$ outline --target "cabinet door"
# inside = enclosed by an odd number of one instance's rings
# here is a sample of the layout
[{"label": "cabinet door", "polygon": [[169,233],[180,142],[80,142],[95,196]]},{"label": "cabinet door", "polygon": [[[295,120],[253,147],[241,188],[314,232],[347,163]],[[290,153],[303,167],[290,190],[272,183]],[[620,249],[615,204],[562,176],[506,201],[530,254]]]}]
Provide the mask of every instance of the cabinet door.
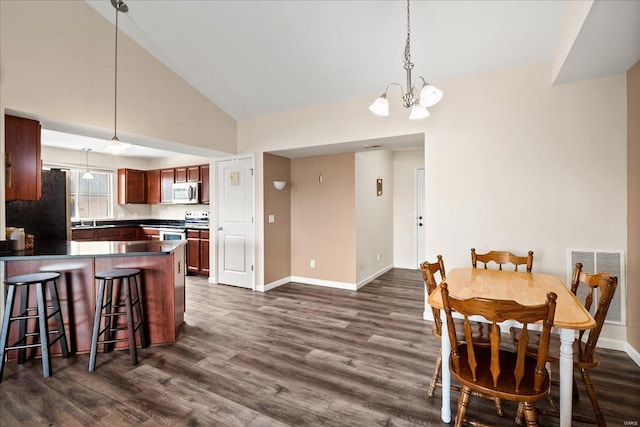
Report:
[{"label": "cabinet door", "polygon": [[198,273],[200,269],[200,240],[198,231],[187,231],[187,268],[188,272]]},{"label": "cabinet door", "polygon": [[40,139],[41,127],[38,121],[7,115],[5,115],[5,150],[7,163],[5,189],[5,201],[20,200],[39,200],[41,196],[41,144]]},{"label": "cabinet door", "polygon": [[200,165],[201,191],[201,203],[206,204],[210,204],[209,191],[209,164],[205,165]]},{"label": "cabinet door", "polygon": [[200,180],[200,166],[189,166],[191,167],[187,167],[187,181],[190,182],[199,182]]},{"label": "cabinet door", "polygon": [[105,229],[96,229],[96,240],[101,241],[116,241],[120,240],[121,234],[121,230],[118,228],[109,228]]},{"label": "cabinet door", "polygon": [[160,171],[161,187],[160,195],[161,197],[161,203],[172,203],[172,189],[175,179],[175,169],[163,169]]},{"label": "cabinet door", "polygon": [[132,241],[137,240],[137,229],[134,227],[125,227],[120,229],[121,231],[120,240],[125,241]]},{"label": "cabinet door", "polygon": [[130,169],[118,169],[118,204],[144,204],[146,200],[146,175],[145,171]]},{"label": "cabinet door", "polygon": [[160,203],[161,199],[161,183],[160,170],[150,170],[146,172],[147,176],[147,181],[146,204],[156,204]]},{"label": "cabinet door", "polygon": [[182,183],[187,182],[187,168],[185,167],[178,167],[180,168],[175,168],[175,182],[178,183]]},{"label": "cabinet door", "polygon": [[81,230],[72,230],[72,240],[77,241],[95,241],[96,239],[96,235],[95,230],[91,229],[85,230],[79,229]]},{"label": "cabinet door", "polygon": [[210,266],[209,259],[209,243],[210,245],[209,232],[202,231],[200,241],[200,272],[208,275],[210,271],[209,264]]}]

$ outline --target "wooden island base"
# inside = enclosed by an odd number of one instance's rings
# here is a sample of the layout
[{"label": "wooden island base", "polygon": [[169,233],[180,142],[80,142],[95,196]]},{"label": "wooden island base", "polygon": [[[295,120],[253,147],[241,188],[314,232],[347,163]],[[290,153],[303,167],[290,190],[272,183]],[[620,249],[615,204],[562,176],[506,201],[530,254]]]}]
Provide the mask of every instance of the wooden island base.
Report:
[{"label": "wooden island base", "polygon": [[[142,274],[141,292],[145,321],[145,330],[151,344],[163,344],[175,342],[184,321],[185,301],[185,262],[184,243],[165,245],[146,254],[144,250],[139,248],[137,252],[87,255],[22,257],[5,258],[5,277],[44,271],[58,271],[61,276],[57,284],[61,307],[71,353],[89,353],[90,347],[92,325],[96,301],[97,284],[94,278],[95,272],[117,268],[139,268]],[[14,343],[17,338],[17,324],[13,325],[9,341]],[[60,354],[60,346],[56,343],[52,348],[52,354]],[[163,242],[145,242],[145,247],[161,244]],[[30,294],[31,305],[35,305],[35,291]],[[17,350],[9,353],[11,359],[17,358]],[[130,245],[134,245],[138,242],[110,242]],[[51,318],[50,328],[55,329],[55,324]]]}]

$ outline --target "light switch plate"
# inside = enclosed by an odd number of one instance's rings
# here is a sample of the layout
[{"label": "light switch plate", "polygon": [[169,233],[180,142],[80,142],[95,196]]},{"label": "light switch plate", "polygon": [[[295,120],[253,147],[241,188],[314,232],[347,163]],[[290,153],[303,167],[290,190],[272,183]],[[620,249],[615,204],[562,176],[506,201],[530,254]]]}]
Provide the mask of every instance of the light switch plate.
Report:
[{"label": "light switch plate", "polygon": [[268,215],[268,222],[271,223],[275,223],[275,215],[270,215],[272,214]]}]

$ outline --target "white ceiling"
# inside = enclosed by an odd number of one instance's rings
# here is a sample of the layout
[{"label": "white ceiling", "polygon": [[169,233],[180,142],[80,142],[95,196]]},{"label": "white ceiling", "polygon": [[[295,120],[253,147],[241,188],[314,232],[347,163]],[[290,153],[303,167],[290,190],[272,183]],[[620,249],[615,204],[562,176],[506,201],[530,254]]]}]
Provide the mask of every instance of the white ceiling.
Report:
[{"label": "white ceiling", "polygon": [[[170,0],[161,1],[125,0],[130,12],[119,16],[119,28],[234,118],[239,120],[357,97],[378,97],[390,82],[404,82],[402,63],[406,34],[406,3],[402,0],[297,0],[278,1]],[[434,83],[463,76],[542,62],[551,62],[558,42],[566,5],[565,0],[475,0],[415,1],[411,3],[411,50],[414,73]],[[562,82],[624,72],[640,58],[640,0],[596,1],[561,71],[559,78]],[[116,13],[109,0],[85,0],[96,10],[114,24]]]}]

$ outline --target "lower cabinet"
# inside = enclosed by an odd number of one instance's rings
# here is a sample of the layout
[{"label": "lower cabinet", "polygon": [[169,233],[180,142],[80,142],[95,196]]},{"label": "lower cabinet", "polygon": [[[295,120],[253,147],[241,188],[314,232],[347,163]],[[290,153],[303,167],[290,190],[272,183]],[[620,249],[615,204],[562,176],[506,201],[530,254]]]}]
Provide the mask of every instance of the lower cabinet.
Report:
[{"label": "lower cabinet", "polygon": [[201,230],[187,230],[187,271],[190,273],[208,275],[209,273],[209,245],[210,241],[209,236],[209,231]]},{"label": "lower cabinet", "polygon": [[138,227],[114,227],[112,228],[80,229],[72,230],[72,240],[77,241],[124,241],[147,240],[153,240],[153,235],[154,233],[157,241],[159,238],[159,231],[155,230],[148,230],[149,236]]}]

